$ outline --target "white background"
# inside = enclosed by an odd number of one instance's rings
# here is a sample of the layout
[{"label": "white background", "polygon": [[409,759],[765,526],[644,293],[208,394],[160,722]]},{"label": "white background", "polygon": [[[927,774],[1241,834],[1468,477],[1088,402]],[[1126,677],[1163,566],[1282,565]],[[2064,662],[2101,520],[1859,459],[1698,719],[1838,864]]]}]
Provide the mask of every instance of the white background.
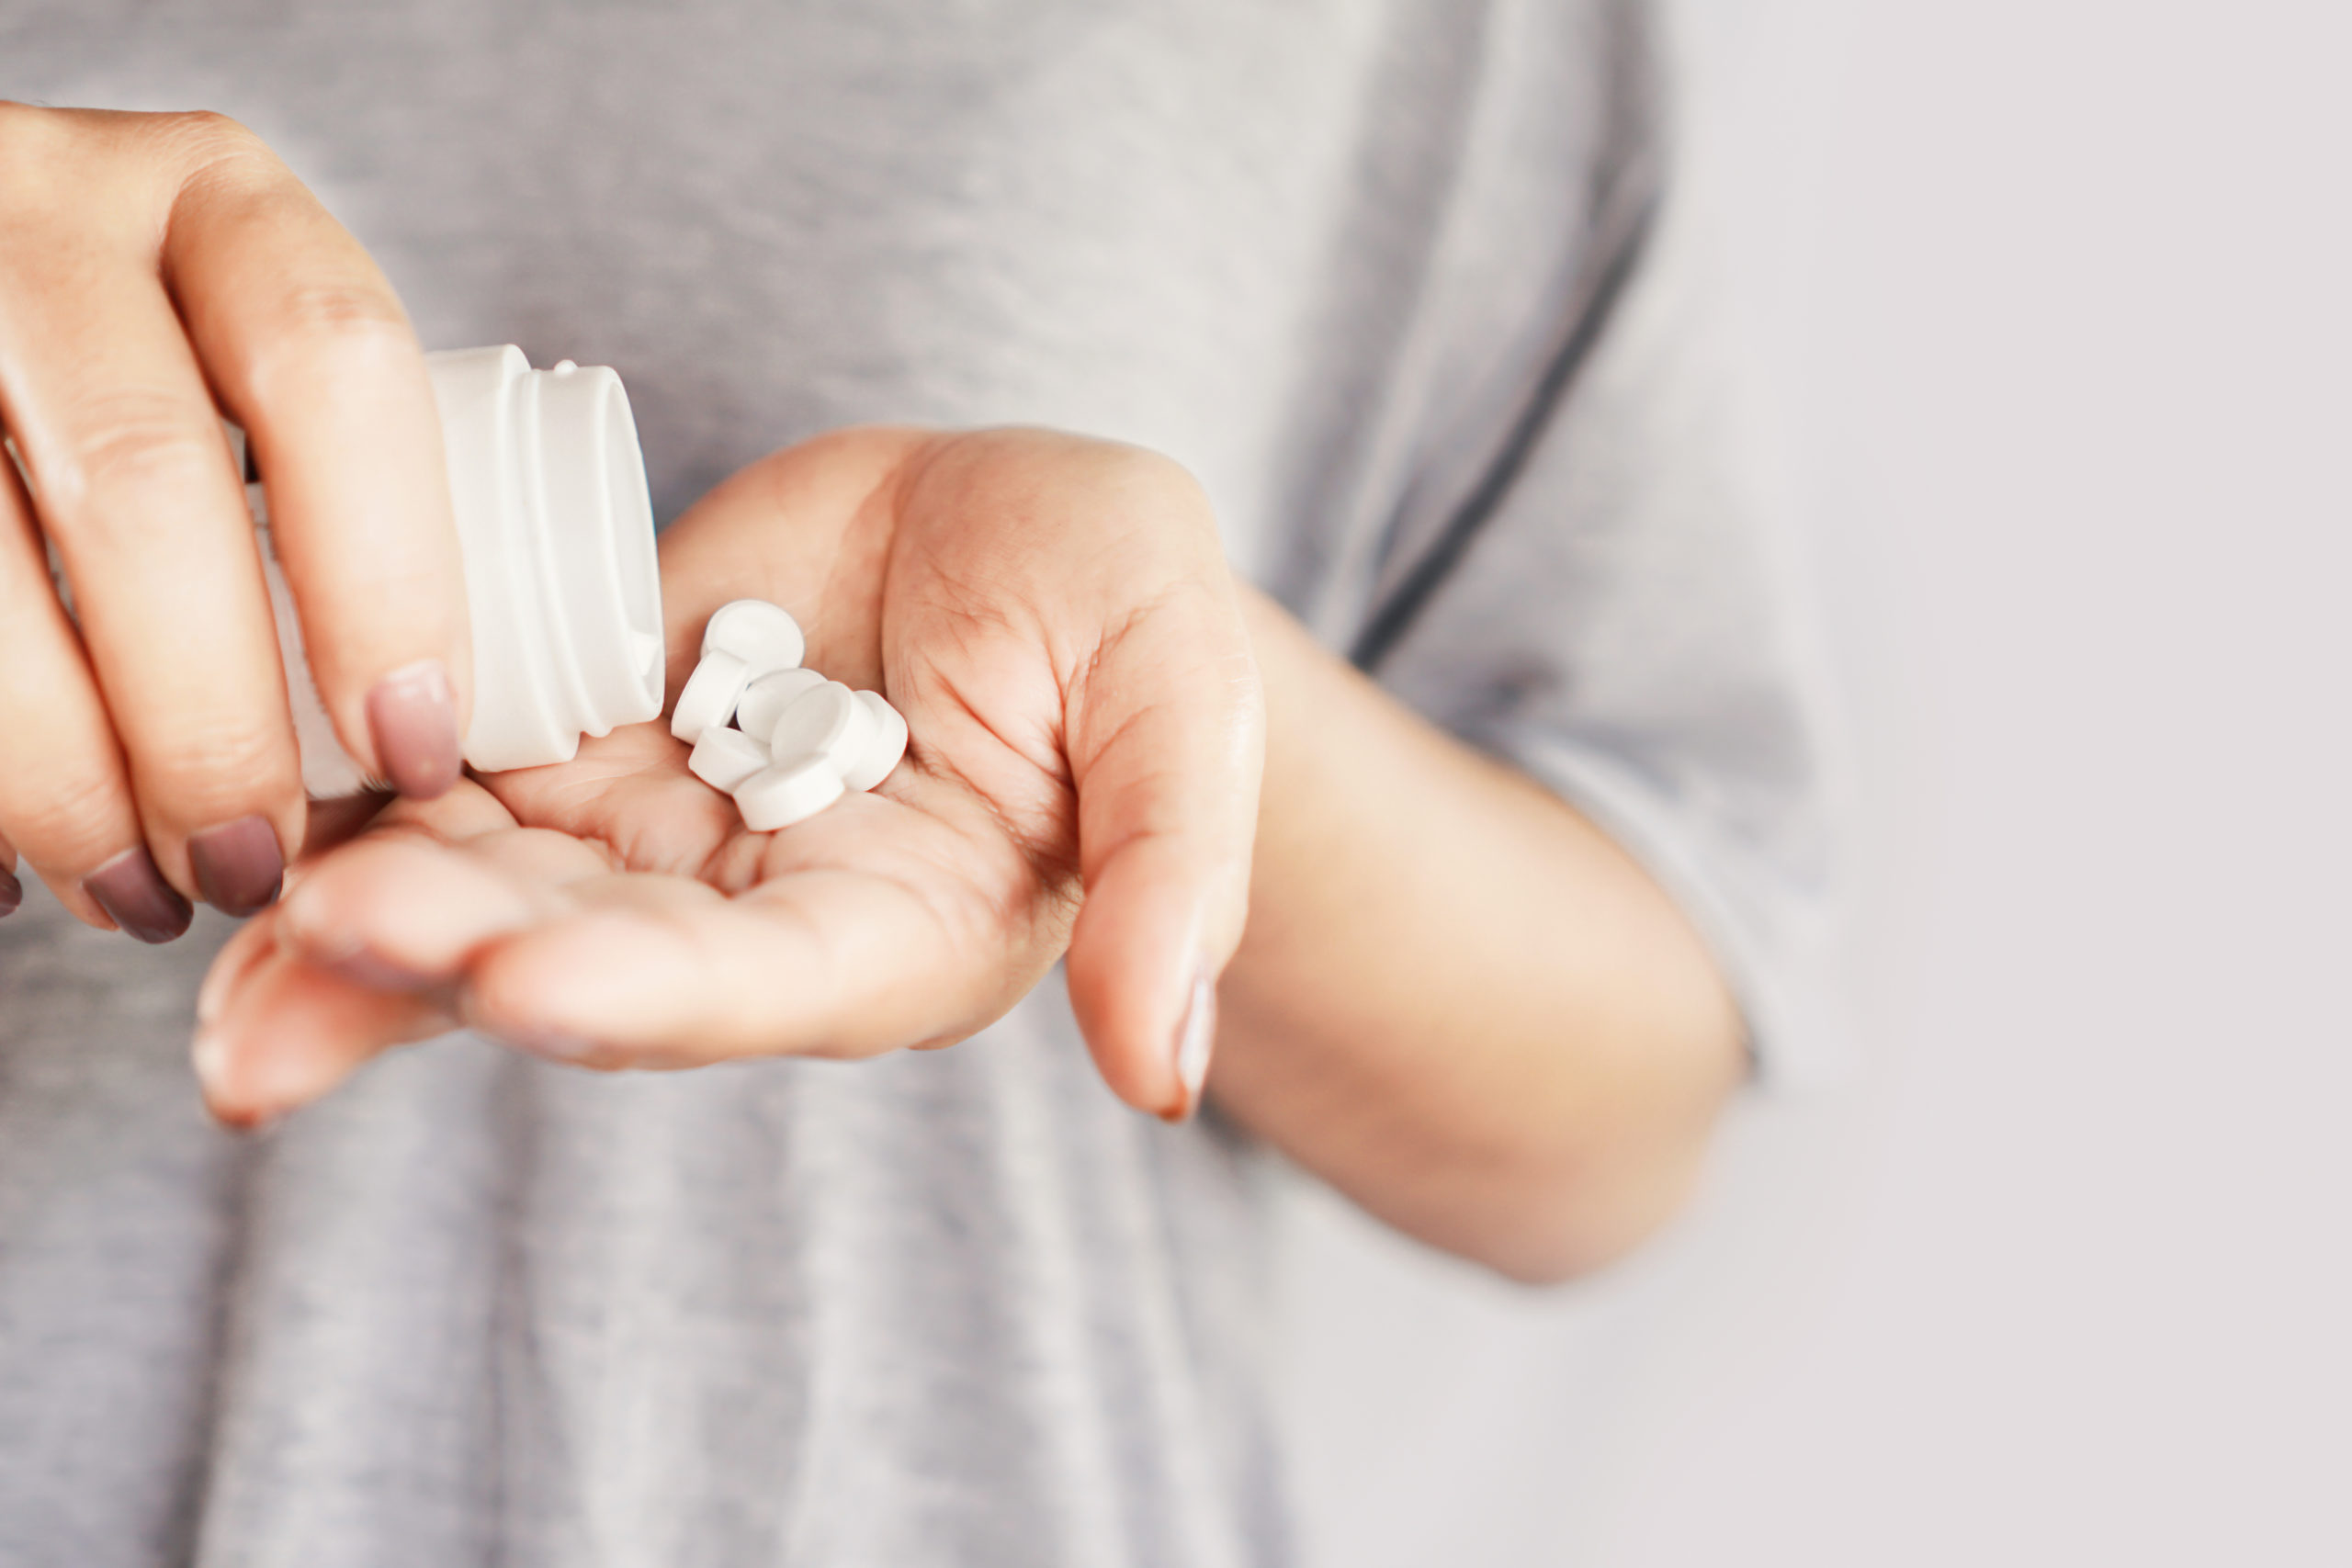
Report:
[{"label": "white background", "polygon": [[2093,0],[1683,0],[1695,162],[1730,195],[1724,240],[1785,504],[1805,525],[1860,744],[1852,992],[1862,1067],[1842,1094],[1743,1111],[1691,1221],[1629,1269],[1563,1297],[1529,1297],[1418,1257],[1311,1197],[1302,1200],[1294,1370],[1311,1542],[1327,1565],[1582,1563],[1625,1568],[2352,1563],[2352,6],[2302,0],[2128,5]]}]

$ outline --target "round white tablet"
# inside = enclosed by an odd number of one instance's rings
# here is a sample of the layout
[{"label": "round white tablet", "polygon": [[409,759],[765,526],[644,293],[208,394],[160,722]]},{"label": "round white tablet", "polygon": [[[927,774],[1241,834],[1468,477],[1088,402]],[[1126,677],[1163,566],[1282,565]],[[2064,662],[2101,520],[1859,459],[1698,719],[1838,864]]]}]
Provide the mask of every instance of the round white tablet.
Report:
[{"label": "round white tablet", "polygon": [[880,694],[870,690],[854,693],[857,701],[873,714],[877,723],[872,739],[843,774],[844,785],[852,791],[872,790],[890,773],[904,755],[909,742],[909,728],[903,716]]},{"label": "round white tablet", "polygon": [[746,826],[755,831],[771,831],[788,827],[820,812],[845,794],[840,775],[821,756],[812,755],[768,766],[741,784],[733,793]]},{"label": "round white tablet", "polygon": [[739,698],[753,671],[742,659],[723,651],[705,654],[681,691],[670,723],[673,736],[691,744],[698,742],[707,728],[725,726],[732,716]]},{"label": "round white tablet", "polygon": [[753,676],[800,665],[805,653],[805,637],[794,617],[780,606],[755,598],[732,601],[714,612],[707,624],[702,648],[704,656],[722,650],[746,661]]},{"label": "round white tablet", "polygon": [[824,676],[803,666],[761,674],[748,684],[736,707],[736,722],[743,733],[766,742],[784,712],[798,698],[825,682]]},{"label": "round white tablet", "polygon": [[811,755],[822,757],[837,774],[845,775],[875,739],[880,723],[870,708],[858,701],[855,694],[841,682],[829,681],[803,694],[786,708],[770,733],[770,750],[779,764]]},{"label": "round white tablet", "polygon": [[707,728],[692,750],[688,764],[690,771],[719,792],[729,792],[769,764],[771,759],[766,747],[761,741],[739,730],[722,725]]}]

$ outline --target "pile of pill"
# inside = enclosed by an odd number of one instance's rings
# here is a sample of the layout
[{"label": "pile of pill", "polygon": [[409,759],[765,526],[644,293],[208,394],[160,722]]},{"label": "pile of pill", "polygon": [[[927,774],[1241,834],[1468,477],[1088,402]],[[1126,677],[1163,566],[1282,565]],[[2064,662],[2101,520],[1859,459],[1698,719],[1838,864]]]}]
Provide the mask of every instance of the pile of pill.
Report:
[{"label": "pile of pill", "polygon": [[853,690],[801,665],[806,643],[797,623],[782,607],[759,600],[738,600],[719,607],[707,624],[698,664],[681,691],[672,715],[672,733],[693,746],[688,767],[697,777],[734,798],[747,827],[757,832],[781,829],[812,817],[852,790],[871,790],[895,768],[906,750],[910,733],[903,716],[876,692]]}]

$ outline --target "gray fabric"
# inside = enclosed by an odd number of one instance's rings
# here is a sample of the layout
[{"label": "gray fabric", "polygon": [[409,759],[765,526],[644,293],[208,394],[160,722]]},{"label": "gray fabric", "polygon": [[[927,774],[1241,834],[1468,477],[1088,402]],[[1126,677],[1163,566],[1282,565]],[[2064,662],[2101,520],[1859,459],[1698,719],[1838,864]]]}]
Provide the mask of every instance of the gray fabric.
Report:
[{"label": "gray fabric", "polygon": [[[1213,1123],[1172,1131],[1121,1110],[1094,1079],[1056,982],[958,1049],[854,1066],[767,1062],[684,1075],[595,1077],[519,1059],[462,1036],[397,1055],[266,1136],[239,1141],[204,1124],[183,1059],[193,992],[220,922],[159,953],[74,927],[40,893],[0,928],[0,1562],[108,1564],[1275,1564],[1294,1556],[1261,1393],[1260,1156]],[[434,347],[497,342],[618,367],[632,390],[663,515],[762,451],[845,421],[1044,422],[1157,446],[1203,476],[1239,562],[1339,645],[1476,484],[1600,263],[1593,230],[1609,180],[1648,147],[1637,17],[1606,0],[1244,0],[558,6],[216,4],[13,7],[0,21],[0,94],[59,103],[226,109],[262,131],[382,260]],[[1498,514],[1385,671],[1398,691],[1465,735],[1515,757],[1617,829],[1687,897],[1738,974],[1770,1066],[1794,1047],[1768,998],[1814,870],[1816,781],[1785,610],[1733,490],[1709,480],[1705,382],[1678,351],[1670,289],[1645,284]]]}]

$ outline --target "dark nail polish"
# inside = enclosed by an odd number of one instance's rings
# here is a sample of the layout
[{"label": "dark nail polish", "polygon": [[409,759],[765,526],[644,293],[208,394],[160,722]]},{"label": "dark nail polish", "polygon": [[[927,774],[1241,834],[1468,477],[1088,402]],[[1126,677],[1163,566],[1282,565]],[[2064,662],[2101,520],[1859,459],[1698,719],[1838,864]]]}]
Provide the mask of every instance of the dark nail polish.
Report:
[{"label": "dark nail polish", "polygon": [[423,660],[384,676],[368,694],[366,707],[378,757],[388,780],[404,797],[430,800],[445,793],[458,781],[462,765],[453,687],[438,660]]},{"label": "dark nail polish", "polygon": [[277,899],[283,879],[284,861],[276,834],[269,823],[260,816],[252,816],[193,835],[188,841],[191,868],[204,900],[226,914],[242,917],[254,913]]},{"label": "dark nail polish", "polygon": [[127,934],[150,944],[168,942],[185,932],[192,918],[192,905],[165,882],[146,846],[141,845],[118,855],[84,881],[85,890]]},{"label": "dark nail polish", "polygon": [[18,878],[11,872],[0,869],[0,919],[14,912],[21,906],[23,894],[22,886]]}]

